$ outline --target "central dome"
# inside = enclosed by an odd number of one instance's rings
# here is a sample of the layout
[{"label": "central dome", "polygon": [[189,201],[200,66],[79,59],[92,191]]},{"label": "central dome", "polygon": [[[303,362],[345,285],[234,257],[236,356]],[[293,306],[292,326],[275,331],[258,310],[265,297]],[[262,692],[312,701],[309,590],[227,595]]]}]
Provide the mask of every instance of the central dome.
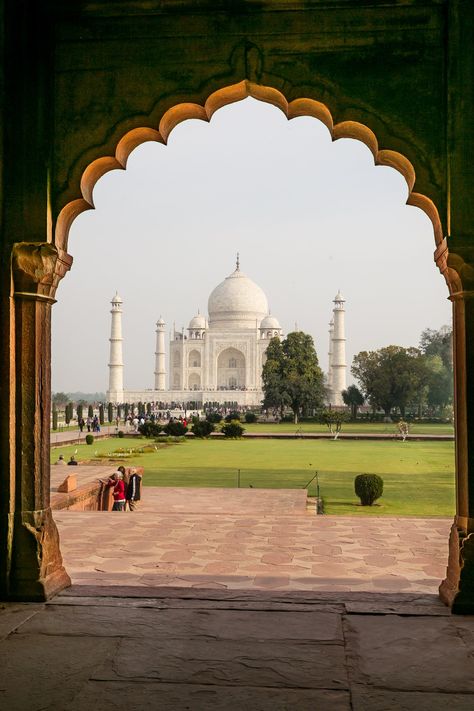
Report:
[{"label": "central dome", "polygon": [[255,328],[268,313],[268,304],[266,296],[260,287],[240,271],[239,262],[234,272],[230,275],[213,290],[209,297],[208,303],[209,321],[210,328],[226,326],[230,328]]}]

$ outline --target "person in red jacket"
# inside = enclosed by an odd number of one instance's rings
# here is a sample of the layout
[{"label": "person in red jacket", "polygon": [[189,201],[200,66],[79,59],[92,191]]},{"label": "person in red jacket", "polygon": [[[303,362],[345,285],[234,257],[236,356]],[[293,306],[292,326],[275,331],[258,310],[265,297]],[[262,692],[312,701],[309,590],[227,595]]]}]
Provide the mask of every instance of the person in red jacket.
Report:
[{"label": "person in red jacket", "polygon": [[114,487],[113,491],[113,495],[114,501],[112,511],[125,511],[126,498],[125,493],[125,484],[123,480],[123,473],[116,471],[112,476],[107,482],[107,486],[111,487],[112,486]]}]

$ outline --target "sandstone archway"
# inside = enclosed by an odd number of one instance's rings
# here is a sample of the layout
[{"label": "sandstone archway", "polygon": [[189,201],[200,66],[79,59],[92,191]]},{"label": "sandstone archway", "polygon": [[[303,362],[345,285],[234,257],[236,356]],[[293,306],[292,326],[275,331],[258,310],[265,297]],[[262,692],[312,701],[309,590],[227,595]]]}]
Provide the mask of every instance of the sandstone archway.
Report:
[{"label": "sandstone archway", "polygon": [[[470,423],[474,413],[471,380],[474,322],[473,310],[474,272],[469,227],[471,223],[468,203],[457,202],[456,253],[448,254],[446,235],[451,232],[453,185],[461,192],[470,172],[463,169],[463,156],[471,153],[448,144],[454,131],[469,145],[467,123],[470,117],[469,67],[464,61],[439,74],[446,102],[454,111],[440,131],[447,141],[425,143],[431,155],[420,158],[424,188],[415,190],[415,170],[407,156],[416,156],[421,126],[386,117],[410,101],[389,78],[385,94],[367,79],[371,92],[361,103],[354,102],[357,86],[346,94],[340,89],[336,101],[330,97],[335,85],[320,79],[303,91],[307,75],[292,58],[279,61],[280,49],[275,52],[261,29],[242,27],[234,17],[244,41],[211,70],[213,90],[205,102],[205,83],[196,81],[194,90],[190,92],[183,77],[176,88],[160,87],[168,105],[159,122],[150,120],[157,110],[141,111],[142,126],[136,124],[139,113],[126,104],[121,106],[105,139],[92,137],[73,150],[75,162],[70,174],[55,185],[53,205],[49,198],[50,176],[44,153],[44,127],[55,124],[44,114],[50,96],[44,87],[48,72],[38,72],[38,82],[25,81],[14,96],[19,115],[28,117],[11,149],[25,160],[30,145],[37,149],[30,152],[36,161],[31,179],[24,172],[8,176],[7,186],[14,189],[7,197],[8,258],[12,254],[12,274],[4,272],[2,306],[8,324],[9,342],[3,351],[4,385],[8,395],[9,425],[2,428],[2,452],[8,465],[3,479],[5,508],[2,518],[5,561],[2,571],[3,586],[8,597],[46,597],[68,582],[62,571],[54,524],[50,519],[47,482],[49,421],[49,378],[50,310],[59,281],[72,264],[66,250],[70,226],[77,215],[93,206],[93,186],[108,169],[125,168],[130,150],[147,139],[165,143],[173,127],[186,118],[209,120],[216,108],[248,96],[275,104],[290,118],[307,114],[324,121],[334,140],[345,136],[361,140],[371,149],[375,163],[392,166],[404,175],[409,191],[408,203],[422,208],[432,221],[436,246],[435,259],[447,282],[454,304],[456,352],[457,434],[457,517],[453,532],[452,578],[446,590],[446,597],[458,595],[460,549],[462,563],[468,561],[474,533],[474,477]],[[290,38],[291,45],[315,68],[310,48],[297,33],[280,33]],[[24,67],[36,67],[35,51],[47,67],[47,63],[35,42],[24,42]],[[462,23],[452,11],[448,31],[452,47],[461,46]],[[438,14],[428,16],[430,33],[445,47],[446,32]],[[405,142],[408,151],[391,150],[385,137],[411,135]],[[32,104],[37,114],[26,111],[18,98],[35,86]],[[453,97],[466,91],[462,110],[452,106]],[[81,198],[75,178],[82,164],[88,164],[81,181]],[[411,31],[417,42],[422,21],[415,18]],[[250,35],[261,36],[263,51],[246,39]],[[108,148],[117,134],[123,133],[113,156]],[[17,186],[25,197],[22,202],[11,199]],[[467,577],[468,598],[474,600],[472,578]],[[400,58],[381,42],[380,47],[402,65]],[[286,78],[286,66],[294,66],[294,82]],[[413,46],[412,34],[403,40],[404,50]],[[437,158],[441,164],[435,177],[429,175]],[[443,227],[435,203],[442,201]],[[353,55],[365,62],[364,48]],[[183,75],[179,61],[171,73]],[[180,103],[183,97],[192,95],[197,101]],[[460,91],[449,90],[443,76]],[[330,37],[323,28],[318,40]],[[253,78],[224,85],[243,76]],[[389,27],[399,18],[390,14]],[[96,80],[100,73],[94,69],[90,76]],[[33,28],[29,36],[42,35]],[[91,101],[90,115],[97,109]],[[377,126],[375,134],[367,125]],[[28,209],[28,198],[34,209]]]}]

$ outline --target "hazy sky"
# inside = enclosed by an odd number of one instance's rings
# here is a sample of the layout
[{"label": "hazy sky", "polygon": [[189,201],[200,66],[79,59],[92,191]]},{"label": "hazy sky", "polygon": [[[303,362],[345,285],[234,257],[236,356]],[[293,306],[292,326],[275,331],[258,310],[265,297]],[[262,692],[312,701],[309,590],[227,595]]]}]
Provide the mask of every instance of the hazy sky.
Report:
[{"label": "hazy sky", "polygon": [[334,296],[339,288],[346,298],[347,352],[349,366],[355,353],[392,344],[416,346],[423,328],[437,328],[451,320],[446,286],[433,261],[434,241],[431,223],[422,211],[405,205],[408,187],[400,174],[387,167],[375,167],[371,153],[362,143],[344,138],[333,143],[325,126],[306,116],[289,121],[277,108],[251,99],[219,109],[210,122],[186,121],[172,131],[167,146],[150,142],[139,147],[130,156],[126,171],[112,171],[99,181],[94,192],[95,209],[80,215],[72,226],[68,249],[75,263],[59,287],[53,313],[53,391],[103,391],[107,390],[111,299],[117,289],[123,300],[125,388],[152,388],[153,382],[156,319],[162,314],[168,329],[186,327],[199,308],[205,314],[210,291],[235,269],[235,252],[240,251],[241,270],[265,290],[272,314],[278,317],[286,334],[297,326],[313,336],[322,368],[327,368],[328,328]]}]

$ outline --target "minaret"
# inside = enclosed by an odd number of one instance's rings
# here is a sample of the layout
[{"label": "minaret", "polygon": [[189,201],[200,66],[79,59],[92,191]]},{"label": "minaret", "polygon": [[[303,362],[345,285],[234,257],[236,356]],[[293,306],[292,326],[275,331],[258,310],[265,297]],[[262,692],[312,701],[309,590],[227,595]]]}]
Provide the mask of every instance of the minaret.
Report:
[{"label": "minaret", "polygon": [[111,302],[112,306],[111,313],[112,317],[111,322],[110,350],[109,371],[109,387],[107,395],[108,402],[122,403],[124,398],[123,387],[123,365],[122,344],[123,340],[122,335],[122,300],[117,291]]},{"label": "minaret", "polygon": [[346,369],[347,371],[345,348],[345,325],[344,321],[345,313],[344,306],[345,300],[339,290],[334,300],[333,318],[334,326],[332,345],[332,384],[333,404],[336,406],[343,406],[344,404],[341,393],[346,387]]},{"label": "minaret", "polygon": [[328,360],[327,387],[328,387],[328,399],[330,404],[333,404],[333,371],[332,367],[333,355],[333,346],[334,324],[334,318],[329,323],[329,337]]},{"label": "minaret", "polygon": [[164,391],[166,388],[166,375],[165,352],[165,323],[160,315],[160,317],[156,324],[156,340],[155,363],[155,390]]}]

